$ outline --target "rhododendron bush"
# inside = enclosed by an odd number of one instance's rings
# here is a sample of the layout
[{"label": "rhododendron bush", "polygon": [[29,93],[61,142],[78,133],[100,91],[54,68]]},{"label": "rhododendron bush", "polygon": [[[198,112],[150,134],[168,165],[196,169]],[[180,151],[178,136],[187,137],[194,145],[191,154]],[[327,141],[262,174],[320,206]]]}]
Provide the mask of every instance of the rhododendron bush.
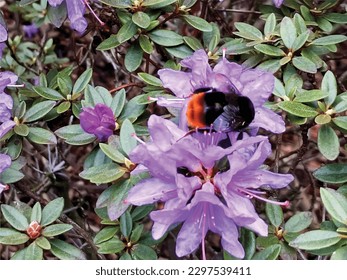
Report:
[{"label": "rhododendron bush", "polygon": [[344,50],[347,46],[347,2],[339,0],[230,1],[168,0],[1,0],[0,9],[0,259],[24,259],[153,260],[157,259],[248,260],[347,259],[347,175],[345,134],[347,130],[347,57]]}]

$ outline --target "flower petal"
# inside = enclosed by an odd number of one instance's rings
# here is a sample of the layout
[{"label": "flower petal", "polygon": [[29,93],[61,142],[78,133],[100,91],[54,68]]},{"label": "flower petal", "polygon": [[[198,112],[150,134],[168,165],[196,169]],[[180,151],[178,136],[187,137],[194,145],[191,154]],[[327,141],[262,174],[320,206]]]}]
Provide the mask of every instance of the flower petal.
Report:
[{"label": "flower petal", "polygon": [[151,204],[157,201],[165,201],[177,197],[177,188],[175,184],[170,184],[161,180],[157,178],[146,179],[141,181],[137,184],[130,190],[128,195],[124,203],[128,203],[139,206],[147,204]]},{"label": "flower petal", "polygon": [[264,107],[258,107],[255,113],[255,117],[253,121],[250,125],[250,127],[260,127],[265,129],[274,133],[283,133],[285,130],[285,124],[281,116],[271,110]]},{"label": "flower petal", "polygon": [[11,157],[5,154],[0,154],[0,173],[1,173],[11,166]]},{"label": "flower petal", "polygon": [[194,90],[190,82],[191,78],[191,73],[181,72],[183,71],[178,71],[170,69],[162,69],[158,71],[158,74],[162,82],[164,88],[170,89],[177,97],[182,98],[186,98],[190,96],[193,92]]},{"label": "flower petal", "polygon": [[11,120],[7,120],[9,121],[6,121],[0,125],[0,138],[1,138],[15,126],[17,124],[13,121]]}]

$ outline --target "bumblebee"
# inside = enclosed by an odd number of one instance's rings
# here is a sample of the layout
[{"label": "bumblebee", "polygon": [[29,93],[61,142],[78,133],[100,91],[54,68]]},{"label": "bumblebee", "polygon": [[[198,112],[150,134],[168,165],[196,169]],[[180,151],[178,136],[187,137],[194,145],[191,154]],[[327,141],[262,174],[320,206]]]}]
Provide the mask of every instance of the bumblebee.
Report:
[{"label": "bumblebee", "polygon": [[231,92],[225,93],[216,90],[212,88],[201,88],[194,91],[194,93],[188,103],[186,114],[189,127],[193,129],[211,129],[222,132],[238,131],[242,131],[253,121],[255,114],[254,106],[251,100],[247,97],[240,94],[235,87]]}]

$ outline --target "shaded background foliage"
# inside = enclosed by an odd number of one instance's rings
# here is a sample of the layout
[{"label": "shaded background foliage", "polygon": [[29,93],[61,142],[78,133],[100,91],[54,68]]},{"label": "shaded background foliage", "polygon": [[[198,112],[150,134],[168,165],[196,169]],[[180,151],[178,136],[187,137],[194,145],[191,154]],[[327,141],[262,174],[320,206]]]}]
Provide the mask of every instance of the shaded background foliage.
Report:
[{"label": "shaded background foliage", "polygon": [[[144,123],[152,113],[168,117],[174,114],[147,99],[170,94],[156,77],[157,71],[162,68],[180,69],[179,61],[202,47],[208,52],[212,64],[221,57],[224,48],[228,59],[247,66],[268,70],[277,77],[274,93],[267,106],[283,115],[288,129],[281,135],[269,135],[273,148],[273,153],[266,163],[272,171],[293,174],[296,179],[287,189],[271,194],[277,200],[290,200],[291,206],[285,209],[272,205],[255,202],[257,210],[269,225],[269,237],[257,237],[250,231],[242,229],[240,240],[246,251],[246,259],[330,259],[346,259],[346,189],[345,132],[347,128],[346,112],[347,58],[345,53],[347,25],[346,4],[342,1],[324,1],[288,0],[278,9],[269,1],[129,1],[105,0],[92,2],[92,8],[105,24],[101,25],[89,11],[85,14],[89,27],[81,34],[71,29],[62,8],[57,12],[44,1],[1,1],[1,8],[9,30],[9,39],[0,64],[3,69],[15,72],[26,87],[12,92],[15,102],[14,116],[20,120],[10,137],[5,137],[2,148],[17,162],[8,172],[1,174],[1,179],[10,185],[10,189],[1,195],[2,209],[1,226],[18,230],[0,234],[0,255],[2,259],[18,258],[105,259],[176,259],[174,248],[178,229],[173,229],[163,240],[155,241],[150,236],[151,222],[147,213],[163,205],[132,207],[115,221],[110,221],[106,208],[121,211],[120,203],[130,188],[140,180],[140,176],[133,176],[128,180],[133,167],[126,157],[137,144],[123,135],[133,132],[140,136],[149,135]],[[105,103],[111,107],[117,119],[118,129],[107,143],[97,143],[94,136],[86,133],[80,128],[78,117],[82,107],[93,106],[98,103]],[[28,242],[22,233],[27,227],[23,215],[31,222],[46,217],[42,212],[59,197],[64,197],[64,214],[51,219],[58,227],[43,235],[49,241]],[[234,258],[222,250],[218,235],[211,234],[206,237],[208,259]],[[40,28],[31,38],[25,33],[24,26],[33,22]],[[199,251],[184,258],[191,259],[202,258]],[[31,248],[22,253],[12,254],[23,248]],[[7,205],[17,208],[16,215],[6,215],[15,211]],[[19,242],[5,241],[6,235]],[[37,108],[49,108],[42,111]]]}]

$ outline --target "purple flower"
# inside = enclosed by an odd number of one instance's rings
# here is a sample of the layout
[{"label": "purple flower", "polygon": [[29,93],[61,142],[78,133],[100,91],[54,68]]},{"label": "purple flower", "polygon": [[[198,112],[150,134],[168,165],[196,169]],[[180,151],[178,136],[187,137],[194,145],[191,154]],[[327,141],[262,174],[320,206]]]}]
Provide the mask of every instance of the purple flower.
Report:
[{"label": "purple flower", "polygon": [[8,36],[7,30],[5,24],[6,23],[2,21],[0,17],[0,59],[2,58],[3,50],[6,46],[6,44],[4,42],[7,40]]},{"label": "purple flower", "polygon": [[115,118],[113,113],[111,109],[107,106],[103,104],[99,103],[100,104],[96,104],[94,108],[87,107],[82,109],[84,110],[80,113],[80,124],[83,130],[88,133],[93,134],[101,141],[106,141],[112,135],[115,128]]},{"label": "purple flower", "polygon": [[[0,154],[0,174],[6,170],[6,169],[10,167],[11,163],[11,157],[5,154]],[[1,195],[2,191],[7,189],[9,187],[0,183],[0,193]]]},{"label": "purple flower", "polygon": [[31,38],[35,36],[39,31],[38,27],[33,23],[34,24],[27,25],[23,25],[23,29],[25,34],[28,38]]},{"label": "purple flower", "polygon": [[260,127],[275,133],[282,133],[285,129],[284,121],[280,116],[264,106],[264,104],[272,93],[274,86],[274,77],[271,73],[256,69],[247,69],[240,65],[228,61],[224,58],[219,62],[212,69],[208,62],[208,57],[204,50],[198,50],[191,56],[181,61],[182,66],[186,67],[189,70],[186,72],[169,69],[162,69],[157,72],[162,82],[164,87],[170,89],[179,99],[169,100],[158,99],[158,104],[164,106],[170,107],[171,106],[183,108],[180,120],[180,127],[187,127],[186,113],[187,105],[190,97],[196,89],[209,87],[221,92],[227,93],[236,88],[242,95],[247,97],[252,101],[255,111],[255,115],[254,120],[249,124],[250,129],[256,130]]},{"label": "purple flower", "polygon": [[273,0],[273,2],[278,9],[280,6],[281,6],[284,1],[285,0]]},{"label": "purple flower", "polygon": [[7,86],[15,84],[18,78],[18,76],[13,73],[8,71],[3,71],[5,72],[0,72],[0,124],[1,122],[0,129],[0,139],[16,125],[16,123],[15,122],[11,120],[13,104],[13,100],[11,96],[5,93],[4,92],[4,91]]},{"label": "purple flower", "polygon": [[[65,3],[66,4],[68,17],[70,21],[71,25],[72,28],[80,33],[83,33],[86,29],[88,25],[87,21],[84,17],[86,6],[101,25],[104,25],[104,22],[101,21],[90,6],[87,0],[66,0]],[[63,0],[48,0],[48,2],[51,6],[55,7],[62,4]]]},{"label": "purple flower", "polygon": [[88,24],[86,19],[84,18],[85,8],[85,4],[80,0],[70,0],[66,1],[68,17],[71,23],[71,27],[80,33],[83,33],[86,29]]},{"label": "purple flower", "polygon": [[[271,152],[270,144],[265,136],[249,137],[235,142],[231,147],[224,149],[216,144],[221,133],[209,133],[199,134],[195,137],[188,135],[174,124],[157,116],[153,115],[149,118],[148,127],[152,141],[148,143],[143,143],[136,147],[130,155],[132,161],[143,165],[148,168],[153,177],[141,181],[131,189],[124,203],[136,205],[150,204],[159,201],[165,202],[164,209],[152,212],[150,216],[154,222],[152,230],[152,234],[155,239],[160,239],[172,225],[183,222],[183,225],[177,237],[176,254],[180,257],[192,253],[202,243],[203,258],[205,258],[204,242],[205,236],[208,230],[220,235],[223,248],[231,254],[239,258],[244,258],[244,250],[238,240],[238,227],[242,226],[250,229],[261,235],[267,235],[267,224],[260,219],[249,199],[253,197],[262,200],[269,201],[261,196],[263,192],[257,189],[265,186],[275,188],[283,188],[294,179],[291,175],[276,174],[259,168]],[[226,157],[229,163],[224,167],[228,170],[219,167],[218,162]],[[242,178],[245,178],[244,184]]]},{"label": "purple flower", "polygon": [[18,76],[13,73],[8,71],[3,71],[5,72],[0,72],[0,93],[3,93],[5,88],[10,85],[11,85],[15,84],[18,79]]}]

